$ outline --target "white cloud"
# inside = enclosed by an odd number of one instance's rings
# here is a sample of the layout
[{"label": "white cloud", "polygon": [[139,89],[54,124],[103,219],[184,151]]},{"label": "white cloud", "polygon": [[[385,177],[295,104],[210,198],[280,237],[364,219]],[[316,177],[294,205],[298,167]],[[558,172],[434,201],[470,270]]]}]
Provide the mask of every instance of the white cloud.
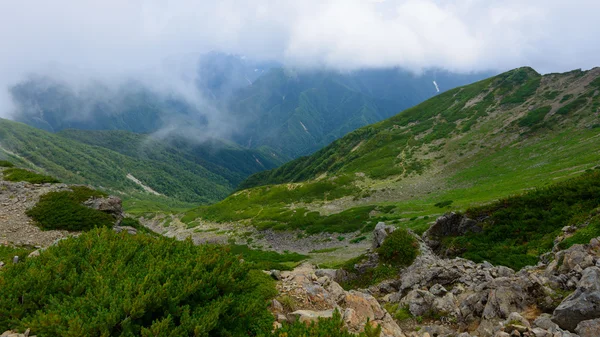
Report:
[{"label": "white cloud", "polygon": [[[171,55],[189,55],[214,50],[244,54],[252,57],[276,59],[292,65],[310,67],[321,66],[345,69],[368,67],[399,66],[417,71],[422,68],[437,67],[458,71],[503,70],[529,64],[542,72],[563,71],[600,65],[600,25],[596,24],[600,1],[594,0],[415,0],[304,0],[300,1],[248,0],[194,1],[122,0],[21,0],[0,1],[0,87],[13,83],[29,72],[47,72],[53,69],[89,76],[112,77],[147,71]],[[6,95],[3,91],[0,95],[0,106],[6,103]]]}]

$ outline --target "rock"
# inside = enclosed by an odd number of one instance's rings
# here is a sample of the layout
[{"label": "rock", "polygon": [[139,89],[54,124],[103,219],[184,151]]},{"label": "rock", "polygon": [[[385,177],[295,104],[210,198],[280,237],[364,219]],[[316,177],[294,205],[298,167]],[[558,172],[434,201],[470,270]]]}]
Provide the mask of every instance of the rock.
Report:
[{"label": "rock", "polygon": [[14,256],[13,259],[13,264],[17,264],[19,261],[19,256]]},{"label": "rock", "polygon": [[380,247],[387,236],[393,232],[396,228],[393,226],[386,225],[384,222],[379,222],[376,226],[373,233],[372,249],[374,250]]},{"label": "rock", "polygon": [[318,321],[319,318],[331,318],[333,315],[333,309],[329,310],[320,311],[304,310],[299,310],[295,311],[288,315],[288,320],[293,321],[299,321],[303,323],[307,323],[314,322]]},{"label": "rock", "polygon": [[511,336],[507,333],[503,331],[499,331],[493,336],[496,337],[509,337]]},{"label": "rock", "polygon": [[446,288],[439,284],[436,284],[431,287],[430,286],[429,292],[436,296],[444,296],[447,292]]},{"label": "rock", "polygon": [[407,307],[413,316],[421,316],[428,312],[431,312],[433,303],[435,301],[436,297],[428,291],[422,290],[411,290],[400,302],[400,305]]},{"label": "rock", "polygon": [[366,254],[366,259],[362,261],[359,263],[355,264],[354,268],[357,272],[359,274],[363,274],[369,270],[374,268],[377,267],[377,266],[379,262],[379,258],[378,254],[374,253],[369,253],[371,254]]},{"label": "rock", "polygon": [[600,317],[600,268],[594,266],[585,269],[575,291],[561,302],[559,306],[554,311],[552,319],[564,330],[574,331],[579,322]]},{"label": "rock", "polygon": [[84,205],[90,208],[98,210],[109,214],[113,216],[116,220],[116,225],[120,224],[121,220],[123,219],[123,215],[122,202],[120,198],[114,196],[110,196],[105,198],[101,198],[93,197],[88,200],[84,202]]},{"label": "rock", "polygon": [[113,229],[116,233],[119,233],[125,231],[129,234],[132,235],[136,235],[137,233],[137,229],[133,227],[129,226],[114,226]]},{"label": "rock", "polygon": [[288,320],[286,316],[282,314],[278,314],[277,317],[277,322],[281,323],[289,321]]},{"label": "rock", "polygon": [[558,273],[567,273],[578,265],[583,269],[594,265],[593,260],[584,246],[585,245],[577,244],[572,246],[564,252],[562,259],[562,264],[558,268]]},{"label": "rock", "polygon": [[282,305],[278,300],[274,299],[271,302],[271,308],[272,312],[276,314],[283,313],[284,311],[284,309]]},{"label": "rock", "polygon": [[460,236],[470,232],[481,232],[482,228],[477,225],[477,221],[467,218],[463,215],[452,212],[444,215],[437,219],[433,225],[423,234],[423,239],[432,250],[436,251],[439,249],[441,244],[439,240],[444,237],[453,236]]},{"label": "rock", "polygon": [[538,327],[531,330],[531,334],[532,333],[534,337],[553,337],[553,335],[552,333],[548,331]]},{"label": "rock", "polygon": [[281,272],[278,270],[271,270],[270,275],[273,279],[277,280],[281,280],[282,279]]},{"label": "rock", "polygon": [[575,329],[575,332],[581,337],[596,337],[600,336],[600,318],[595,318],[597,319],[583,321],[579,323]]},{"label": "rock", "polygon": [[551,320],[551,315],[545,314],[543,314],[538,317],[533,322],[534,326],[547,330],[554,330],[558,329],[558,325]]},{"label": "rock", "polygon": [[336,280],[337,269],[318,269],[315,271],[315,275],[319,277],[327,277],[331,280],[337,281]]},{"label": "rock", "polygon": [[504,327],[508,327],[512,325],[518,325],[523,326],[527,328],[530,328],[531,326],[528,320],[526,319],[518,313],[516,312],[511,312],[504,323]]},{"label": "rock", "polygon": [[4,267],[5,263],[2,261],[0,261],[0,268]]},{"label": "rock", "polygon": [[32,252],[28,255],[28,258],[38,257],[40,254],[40,249],[38,249]]}]

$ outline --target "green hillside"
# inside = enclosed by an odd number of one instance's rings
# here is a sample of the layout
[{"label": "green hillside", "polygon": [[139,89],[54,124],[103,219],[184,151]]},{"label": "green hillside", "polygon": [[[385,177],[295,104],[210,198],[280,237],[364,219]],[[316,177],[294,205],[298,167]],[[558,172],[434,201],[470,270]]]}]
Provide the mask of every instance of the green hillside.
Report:
[{"label": "green hillside", "polygon": [[[270,155],[263,155],[257,151],[247,151],[233,145],[217,144],[202,146],[188,145],[187,149],[180,142],[173,144],[154,140],[147,136],[125,132],[98,132],[87,134],[88,131],[67,131],[58,135],[0,118],[0,157],[55,177],[65,183],[88,184],[112,193],[120,194],[126,198],[153,200],[163,204],[175,201],[199,203],[209,203],[223,198],[229,194],[241,179],[251,173],[276,166],[277,161]],[[149,187],[153,192],[146,191],[142,185]],[[213,149],[209,155],[207,148]]]},{"label": "green hillside", "polygon": [[264,228],[304,228],[313,231],[351,231],[357,229],[369,230],[378,220],[387,220],[423,231],[435,216],[451,209],[463,209],[567,178],[596,166],[600,161],[600,123],[598,116],[600,105],[600,69],[542,76],[530,68],[520,68],[473,84],[450,90],[384,121],[357,130],[308,157],[300,158],[276,169],[255,174],[240,185],[241,190],[221,202],[189,211],[183,221],[190,222],[197,218],[219,222],[235,220]]}]

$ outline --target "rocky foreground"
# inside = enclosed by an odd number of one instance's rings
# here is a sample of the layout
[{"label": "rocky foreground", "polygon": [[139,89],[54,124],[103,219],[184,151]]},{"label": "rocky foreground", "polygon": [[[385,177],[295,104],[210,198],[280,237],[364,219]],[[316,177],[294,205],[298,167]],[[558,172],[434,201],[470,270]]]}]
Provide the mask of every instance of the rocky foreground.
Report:
[{"label": "rocky foreground", "polygon": [[[547,337],[600,337],[600,238],[596,238],[586,245],[575,245],[568,249],[545,255],[542,262],[516,272],[510,268],[483,263],[477,263],[461,258],[445,259],[436,255],[425,241],[421,241],[420,254],[412,265],[401,271],[397,278],[383,282],[367,289],[344,291],[338,283],[350,276],[342,270],[316,269],[306,263],[290,272],[270,272],[278,280],[278,289],[283,303],[273,301],[272,310],[279,322],[294,320],[312,321],[320,317],[330,317],[335,309],[340,312],[348,329],[354,332],[363,331],[366,321],[382,326],[382,336],[431,337],[459,336],[502,337],[514,336]],[[379,246],[394,227],[379,224],[374,235],[374,246]],[[412,318],[394,319],[395,312],[387,312],[386,307],[408,313]],[[377,256],[367,259],[372,263],[377,263]]]}]

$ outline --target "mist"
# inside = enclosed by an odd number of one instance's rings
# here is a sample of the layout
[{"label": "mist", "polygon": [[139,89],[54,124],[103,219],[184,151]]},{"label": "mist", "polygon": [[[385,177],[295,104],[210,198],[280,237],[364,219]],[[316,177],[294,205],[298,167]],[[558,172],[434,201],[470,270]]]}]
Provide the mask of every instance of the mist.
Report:
[{"label": "mist", "polygon": [[166,97],[180,97],[205,113],[210,125],[220,132],[230,130],[235,123],[207,97],[196,90],[198,56],[213,50],[241,55],[256,60],[270,60],[299,69],[332,69],[344,71],[368,68],[398,67],[418,73],[426,69],[438,68],[456,72],[501,71],[527,65],[543,73],[565,71],[580,68],[588,69],[600,64],[600,25],[596,24],[600,2],[592,0],[533,0],[525,2],[516,0],[333,0],[275,1],[271,0],[177,1],[142,0],[118,1],[23,0],[0,2],[0,39],[2,46],[0,57],[0,116],[8,117],[14,109],[8,89],[33,75],[53,78],[78,92],[98,82],[107,87],[107,92],[115,91],[134,81]]}]

